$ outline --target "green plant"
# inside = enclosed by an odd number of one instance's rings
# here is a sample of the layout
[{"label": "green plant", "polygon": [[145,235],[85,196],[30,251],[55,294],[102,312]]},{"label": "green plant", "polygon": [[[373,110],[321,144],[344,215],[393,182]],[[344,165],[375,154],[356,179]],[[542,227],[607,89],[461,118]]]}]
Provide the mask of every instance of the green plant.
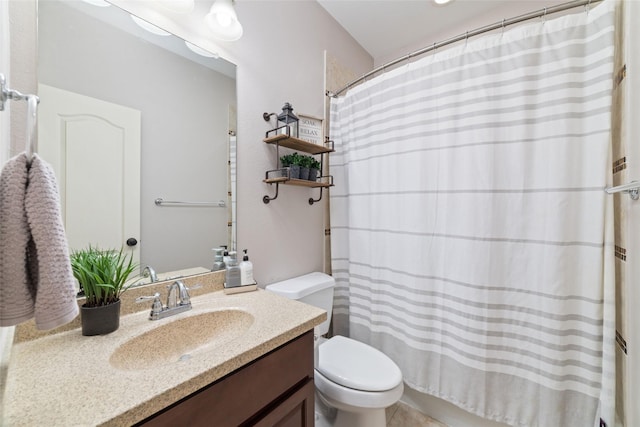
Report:
[{"label": "green plant", "polygon": [[301,167],[310,168],[312,163],[315,159],[314,158],[310,156],[304,155],[305,156],[301,156],[300,165]]},{"label": "green plant", "polygon": [[281,156],[280,159],[283,168],[284,167],[288,167],[294,165],[299,165],[302,160],[304,156],[301,156],[299,153],[295,152],[294,153]]},{"label": "green plant", "polygon": [[288,154],[280,157],[280,160],[282,167],[288,167],[292,164],[293,160],[293,158],[292,154]]},{"label": "green plant", "polygon": [[101,250],[95,247],[89,246],[88,248],[72,252],[70,257],[73,273],[83,289],[86,298],[85,307],[94,307],[112,304],[118,301],[121,293],[126,290],[125,284],[133,272],[137,268],[137,264],[133,262],[132,255],[127,256],[122,250]]},{"label": "green plant", "polygon": [[321,165],[319,164],[321,163],[314,158],[313,157],[311,163],[309,167],[312,168],[317,169],[319,170]]},{"label": "green plant", "polygon": [[303,156],[296,152],[295,151],[292,155],[291,153],[292,159],[292,165],[296,165],[300,166],[301,164],[301,162],[304,156]]}]

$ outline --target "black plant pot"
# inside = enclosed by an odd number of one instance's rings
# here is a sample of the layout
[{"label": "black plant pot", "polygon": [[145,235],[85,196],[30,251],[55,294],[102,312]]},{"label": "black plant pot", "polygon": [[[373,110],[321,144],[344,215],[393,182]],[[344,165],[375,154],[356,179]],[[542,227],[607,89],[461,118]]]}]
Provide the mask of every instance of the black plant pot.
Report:
[{"label": "black plant pot", "polygon": [[317,181],[318,171],[318,169],[314,168],[309,168],[309,175],[308,180],[313,181]]},{"label": "black plant pot", "polygon": [[81,313],[82,335],[87,336],[102,335],[110,333],[118,329],[119,327],[120,311],[121,301],[117,300],[115,303],[103,306],[93,307],[85,307],[84,304],[81,308]]}]

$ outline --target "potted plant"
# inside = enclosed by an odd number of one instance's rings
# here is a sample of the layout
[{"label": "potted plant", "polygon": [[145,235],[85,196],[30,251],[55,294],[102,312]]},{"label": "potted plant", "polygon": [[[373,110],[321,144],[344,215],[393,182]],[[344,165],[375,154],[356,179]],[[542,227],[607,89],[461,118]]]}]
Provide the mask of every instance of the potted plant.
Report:
[{"label": "potted plant", "polygon": [[318,176],[318,172],[319,172],[321,166],[319,162],[314,158],[311,159],[309,170],[309,178],[307,178],[311,181],[316,181]]},{"label": "potted plant", "polygon": [[280,159],[282,167],[289,168],[289,178],[294,179],[299,179],[300,171],[300,163],[301,156],[296,152],[281,156]]},{"label": "potted plant", "polygon": [[103,250],[90,246],[88,248],[72,252],[70,257],[73,273],[84,291],[85,301],[81,308],[82,334],[88,336],[106,334],[117,330],[119,326],[120,304],[120,296],[127,288],[125,284],[137,266],[133,261],[131,253],[128,257],[122,250]]},{"label": "potted plant", "polygon": [[308,180],[309,178],[309,169],[311,164],[314,159],[310,156],[304,155],[305,156],[301,156],[300,163],[300,179],[304,180]]}]

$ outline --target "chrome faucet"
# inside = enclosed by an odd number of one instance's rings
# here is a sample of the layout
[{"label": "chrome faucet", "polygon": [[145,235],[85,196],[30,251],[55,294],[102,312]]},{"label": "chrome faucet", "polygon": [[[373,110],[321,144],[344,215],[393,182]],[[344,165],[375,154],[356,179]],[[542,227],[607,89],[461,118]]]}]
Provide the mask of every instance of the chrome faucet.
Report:
[{"label": "chrome faucet", "polygon": [[142,296],[137,298],[135,302],[139,303],[148,300],[153,299],[149,320],[157,320],[190,310],[192,307],[189,294],[189,289],[196,289],[202,286],[198,284],[189,288],[181,281],[179,280],[166,287],[168,288],[167,304],[164,308],[162,304],[159,292],[152,296]]},{"label": "chrome faucet", "polygon": [[189,304],[190,306],[190,299],[187,288],[182,281],[179,280],[168,286],[168,292],[166,308],[172,308]]},{"label": "chrome faucet", "polygon": [[154,269],[149,265],[148,265],[143,269],[142,276],[145,277],[150,277],[150,282],[153,283],[158,281],[158,278],[156,273]]}]

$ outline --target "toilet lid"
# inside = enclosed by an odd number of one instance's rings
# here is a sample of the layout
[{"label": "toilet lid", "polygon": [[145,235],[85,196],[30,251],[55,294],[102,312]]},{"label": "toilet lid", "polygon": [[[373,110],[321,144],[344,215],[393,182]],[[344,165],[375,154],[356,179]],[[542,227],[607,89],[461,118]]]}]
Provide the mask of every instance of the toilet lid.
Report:
[{"label": "toilet lid", "polygon": [[319,345],[319,362],[317,367],[318,371],[333,382],[349,388],[365,391],[387,391],[399,385],[402,380],[402,374],[397,365],[386,355],[374,348],[363,343],[341,336],[336,336]]}]

